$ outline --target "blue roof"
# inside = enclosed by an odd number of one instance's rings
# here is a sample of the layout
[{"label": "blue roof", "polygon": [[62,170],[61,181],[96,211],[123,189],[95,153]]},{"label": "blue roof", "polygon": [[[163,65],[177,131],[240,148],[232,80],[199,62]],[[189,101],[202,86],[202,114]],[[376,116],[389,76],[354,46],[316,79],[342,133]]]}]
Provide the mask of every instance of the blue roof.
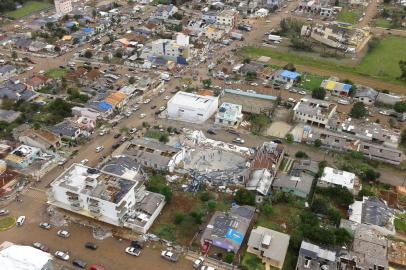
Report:
[{"label": "blue roof", "polygon": [[343,87],[343,91],[347,92],[347,94],[350,90],[352,86],[353,85],[348,84],[344,84]]},{"label": "blue roof", "polygon": [[94,31],[93,28],[83,28],[83,30],[82,28],[83,32],[88,33],[90,33]]},{"label": "blue roof", "polygon": [[239,245],[241,245],[243,241],[244,237],[245,236],[241,233],[233,229],[229,228],[228,229],[227,234],[224,236],[228,239],[229,239]]},{"label": "blue roof", "polygon": [[281,74],[282,77],[285,77],[291,79],[297,79],[295,78],[300,77],[300,74],[296,72],[293,72],[288,70],[284,70]]},{"label": "blue roof", "polygon": [[112,105],[106,102],[103,101],[99,103],[98,106],[101,110],[106,111],[113,108]]}]

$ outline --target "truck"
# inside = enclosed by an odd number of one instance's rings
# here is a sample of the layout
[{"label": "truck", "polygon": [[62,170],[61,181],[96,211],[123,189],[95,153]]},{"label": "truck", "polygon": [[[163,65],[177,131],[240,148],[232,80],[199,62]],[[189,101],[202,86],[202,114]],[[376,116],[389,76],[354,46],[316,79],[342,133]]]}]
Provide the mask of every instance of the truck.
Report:
[{"label": "truck", "polygon": [[240,41],[244,40],[244,37],[242,33],[234,32],[230,32],[230,38],[234,39],[235,40],[240,40]]},{"label": "truck", "polygon": [[279,42],[281,42],[282,39],[283,38],[278,35],[275,35],[269,34],[268,37],[268,41]]}]

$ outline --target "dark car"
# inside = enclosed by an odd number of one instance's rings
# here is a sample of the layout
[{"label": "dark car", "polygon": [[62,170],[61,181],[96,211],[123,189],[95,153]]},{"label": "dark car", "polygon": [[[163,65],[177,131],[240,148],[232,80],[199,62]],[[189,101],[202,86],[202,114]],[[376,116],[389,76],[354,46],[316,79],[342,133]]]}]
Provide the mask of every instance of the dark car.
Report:
[{"label": "dark car", "polygon": [[112,149],[116,149],[122,144],[119,143],[114,144],[112,145]]},{"label": "dark car", "polygon": [[144,245],[144,241],[136,240],[137,241],[132,241],[131,244],[131,246],[139,249],[143,249]]},{"label": "dark car", "polygon": [[212,129],[208,129],[207,132],[209,134],[214,135],[218,134]]},{"label": "dark car", "polygon": [[154,109],[158,106],[154,105],[150,107],[152,108],[150,109]]},{"label": "dark car", "polygon": [[95,243],[91,242],[87,242],[86,244],[85,242],[85,247],[92,250],[96,250],[98,247]]},{"label": "dark car", "polygon": [[240,135],[236,130],[229,128],[231,129],[227,129],[227,131],[228,133],[233,134],[239,136]]},{"label": "dark car", "polygon": [[81,268],[86,268],[87,264],[87,263],[79,259],[76,259],[71,263],[75,266]]},{"label": "dark car", "polygon": [[117,134],[116,134],[112,137],[116,139],[120,137],[122,135],[119,133]]}]

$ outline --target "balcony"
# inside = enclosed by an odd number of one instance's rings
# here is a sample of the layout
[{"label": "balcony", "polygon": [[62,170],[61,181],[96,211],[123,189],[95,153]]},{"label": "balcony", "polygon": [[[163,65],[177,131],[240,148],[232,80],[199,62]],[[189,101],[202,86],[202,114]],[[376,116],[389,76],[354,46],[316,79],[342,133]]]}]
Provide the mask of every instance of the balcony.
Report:
[{"label": "balcony", "polygon": [[72,209],[75,211],[79,211],[83,209],[83,205],[77,202],[72,203],[70,204]]}]

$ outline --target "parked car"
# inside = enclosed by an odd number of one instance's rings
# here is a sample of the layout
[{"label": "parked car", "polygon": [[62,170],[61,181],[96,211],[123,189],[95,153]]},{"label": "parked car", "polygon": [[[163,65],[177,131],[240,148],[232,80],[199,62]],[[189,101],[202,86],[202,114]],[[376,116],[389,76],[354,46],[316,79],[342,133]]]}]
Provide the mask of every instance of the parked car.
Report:
[{"label": "parked car", "polygon": [[69,260],[69,255],[66,253],[62,251],[56,251],[54,254],[56,258],[58,258],[62,260],[67,261]]},{"label": "parked car", "polygon": [[139,107],[140,106],[136,105],[132,108],[133,112],[137,112],[135,111],[139,110]]},{"label": "parked car", "polygon": [[150,109],[154,109],[158,106],[154,105],[150,107],[152,108]]},{"label": "parked car", "polygon": [[204,270],[217,270],[213,267],[209,266],[203,266],[199,269]]},{"label": "parked car", "polygon": [[42,251],[47,252],[49,251],[49,248],[41,243],[39,242],[34,242],[33,241],[32,246]]},{"label": "parked car", "polygon": [[132,128],[129,130],[129,134],[133,134],[138,131],[137,130],[136,128]]},{"label": "parked car", "polygon": [[57,235],[63,238],[67,238],[71,235],[70,234],[68,231],[64,230],[59,230],[57,233]]},{"label": "parked car", "polygon": [[67,161],[67,159],[63,159],[59,161],[58,164],[59,166],[63,166]]},{"label": "parked car", "polygon": [[87,242],[86,244],[85,242],[85,247],[92,250],[96,250],[98,248],[97,244],[96,244],[92,242]]},{"label": "parked car", "polygon": [[18,217],[16,222],[17,226],[22,226],[24,224],[26,217],[24,216],[20,216]]},{"label": "parked car", "polygon": [[99,152],[103,151],[104,147],[102,146],[97,146],[96,149],[96,153],[100,153]]},{"label": "parked car", "polygon": [[218,134],[214,131],[216,130],[210,129],[208,129],[207,132],[209,134],[214,135]]},{"label": "parked car", "polygon": [[168,250],[165,250],[161,252],[161,257],[172,262],[177,262],[179,259],[179,255]]},{"label": "parked car", "polygon": [[204,261],[204,258],[202,257],[197,258],[192,264],[193,268],[198,268],[202,266]]},{"label": "parked car", "polygon": [[150,99],[146,99],[146,101],[145,99],[143,103],[146,104],[150,103],[152,101]]},{"label": "parked car", "polygon": [[87,263],[82,260],[78,259],[76,259],[71,263],[75,266],[81,268],[86,268],[87,264]]},{"label": "parked car", "polygon": [[93,265],[90,266],[90,270],[105,270],[105,268],[101,266],[93,264]]},{"label": "parked car", "polygon": [[127,247],[125,250],[126,253],[133,256],[139,256],[141,252],[141,250],[135,247]]},{"label": "parked car", "polygon": [[231,134],[233,134],[238,136],[241,134],[235,130],[236,129],[228,128],[226,131]]},{"label": "parked car", "polygon": [[88,159],[84,159],[79,162],[83,165],[84,165],[88,163],[90,161]]},{"label": "parked car", "polygon": [[339,101],[338,99],[338,104],[347,105],[351,103],[349,101],[344,99],[340,99]]},{"label": "parked car", "polygon": [[113,144],[112,147],[113,150],[117,149],[121,144],[122,143],[115,143],[117,144]]},{"label": "parked car", "polygon": [[9,210],[5,209],[0,209],[0,216],[4,216],[9,214]]},{"label": "parked car", "polygon": [[141,118],[145,118],[146,116],[146,114],[145,113],[141,113],[139,117]]},{"label": "parked car", "polygon": [[39,224],[40,227],[44,229],[49,230],[51,229],[51,225],[49,223],[43,222]]},{"label": "parked car", "polygon": [[114,135],[113,138],[116,139],[120,137],[121,135],[122,134],[118,133]]},{"label": "parked car", "polygon": [[170,98],[170,96],[166,96],[165,95],[164,100],[169,100]]},{"label": "parked car", "polygon": [[302,90],[302,91],[297,92],[301,95],[306,95],[306,92]]},{"label": "parked car", "polygon": [[125,136],[123,136],[120,140],[121,143],[124,143],[128,138]]},{"label": "parked car", "polygon": [[239,144],[244,144],[245,142],[243,139],[239,138],[235,138],[232,142]]},{"label": "parked car", "polygon": [[131,244],[131,246],[139,249],[143,249],[144,245],[144,241],[136,240],[137,241],[132,241]]},{"label": "parked car", "polygon": [[159,109],[160,113],[161,112],[165,111],[166,107],[165,106],[161,106]]}]

